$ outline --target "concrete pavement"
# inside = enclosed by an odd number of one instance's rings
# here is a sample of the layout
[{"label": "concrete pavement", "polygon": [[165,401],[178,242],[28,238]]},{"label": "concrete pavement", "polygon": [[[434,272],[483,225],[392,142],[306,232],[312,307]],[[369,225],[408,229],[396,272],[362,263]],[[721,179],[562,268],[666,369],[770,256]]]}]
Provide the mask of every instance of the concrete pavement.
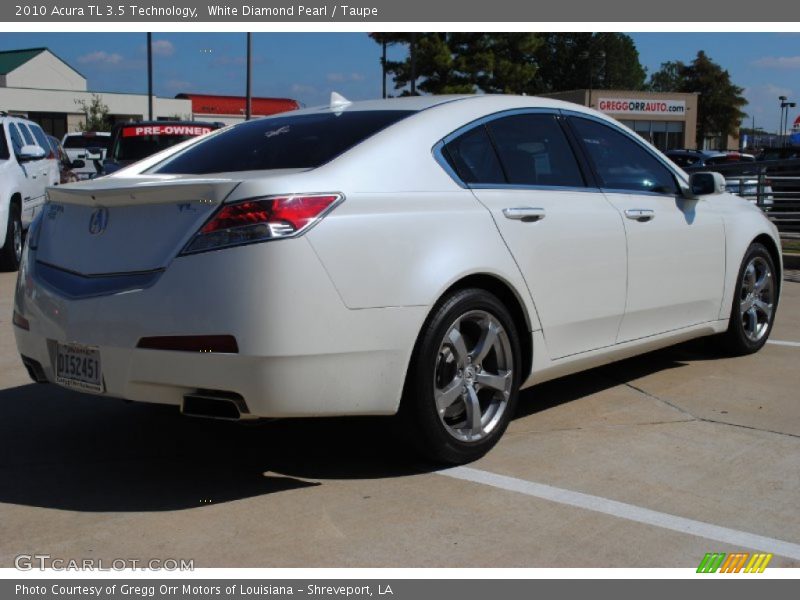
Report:
[{"label": "concrete pavement", "polygon": [[[395,442],[388,419],[295,420],[247,425],[182,418],[172,409],[79,394],[48,385],[31,384],[15,351],[10,321],[14,274],[0,274],[0,566],[11,566],[17,553],[46,553],[59,558],[187,558],[198,567],[344,566],[373,567],[517,566],[526,567],[696,567],[706,552],[753,549],[663,527],[441,474],[415,461]],[[768,539],[800,545],[800,394],[800,346],[770,344],[754,357],[715,358],[702,340],[540,385],[523,393],[519,413],[495,451],[469,467],[478,471],[554,487]],[[772,339],[800,343],[800,283],[786,283]],[[800,566],[800,559],[776,555],[770,566]]]}]

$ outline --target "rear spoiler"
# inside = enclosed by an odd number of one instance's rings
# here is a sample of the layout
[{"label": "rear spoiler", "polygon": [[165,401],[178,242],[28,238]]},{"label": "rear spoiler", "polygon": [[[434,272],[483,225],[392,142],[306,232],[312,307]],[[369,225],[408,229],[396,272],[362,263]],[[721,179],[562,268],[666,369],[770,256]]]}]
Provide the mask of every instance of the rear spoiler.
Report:
[{"label": "rear spoiler", "polygon": [[48,188],[49,200],[56,203],[110,207],[115,206],[193,202],[201,202],[218,205],[239,185],[239,181],[228,179],[219,179],[197,178],[177,179],[170,177],[127,178],[99,178],[76,184]]}]

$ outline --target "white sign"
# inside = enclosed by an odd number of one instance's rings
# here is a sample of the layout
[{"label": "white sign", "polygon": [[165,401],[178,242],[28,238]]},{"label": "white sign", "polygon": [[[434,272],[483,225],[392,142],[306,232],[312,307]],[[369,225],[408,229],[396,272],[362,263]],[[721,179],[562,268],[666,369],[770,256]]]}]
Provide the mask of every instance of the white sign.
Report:
[{"label": "white sign", "polygon": [[613,114],[661,115],[684,115],[686,111],[685,101],[679,100],[641,99],[610,98],[600,98],[597,103],[597,108],[602,112]]}]

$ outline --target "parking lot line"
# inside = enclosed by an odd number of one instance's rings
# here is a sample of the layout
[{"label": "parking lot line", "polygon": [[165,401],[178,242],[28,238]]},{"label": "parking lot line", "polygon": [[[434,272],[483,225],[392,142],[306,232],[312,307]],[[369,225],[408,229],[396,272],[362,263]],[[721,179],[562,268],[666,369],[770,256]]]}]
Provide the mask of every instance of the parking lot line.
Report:
[{"label": "parking lot line", "polygon": [[769,552],[798,560],[800,560],[800,544],[798,544],[669,514],[601,497],[493,473],[469,467],[455,467],[438,471],[439,474],[453,478],[482,484],[612,516],[733,545]]},{"label": "parking lot line", "polygon": [[800,342],[796,342],[779,340],[767,340],[767,343],[770,344],[786,346],[795,347],[800,347]]}]

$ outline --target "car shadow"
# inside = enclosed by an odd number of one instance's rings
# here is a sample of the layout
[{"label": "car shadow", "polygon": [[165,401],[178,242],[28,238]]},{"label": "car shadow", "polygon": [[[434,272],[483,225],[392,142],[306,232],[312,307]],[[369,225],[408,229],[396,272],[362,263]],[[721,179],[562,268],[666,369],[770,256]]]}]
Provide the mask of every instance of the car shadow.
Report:
[{"label": "car shadow", "polygon": [[[434,471],[440,467],[416,460],[398,436],[395,419],[382,417],[277,420],[237,423],[183,417],[175,407],[134,403],[73,392],[51,385],[30,384],[0,391],[0,502],[83,512],[167,511],[184,509],[315,486],[327,479],[357,479],[399,477]],[[522,393],[516,418],[528,416],[652,373],[682,366],[686,361],[704,358],[694,345],[686,344],[539,385]]]}]

